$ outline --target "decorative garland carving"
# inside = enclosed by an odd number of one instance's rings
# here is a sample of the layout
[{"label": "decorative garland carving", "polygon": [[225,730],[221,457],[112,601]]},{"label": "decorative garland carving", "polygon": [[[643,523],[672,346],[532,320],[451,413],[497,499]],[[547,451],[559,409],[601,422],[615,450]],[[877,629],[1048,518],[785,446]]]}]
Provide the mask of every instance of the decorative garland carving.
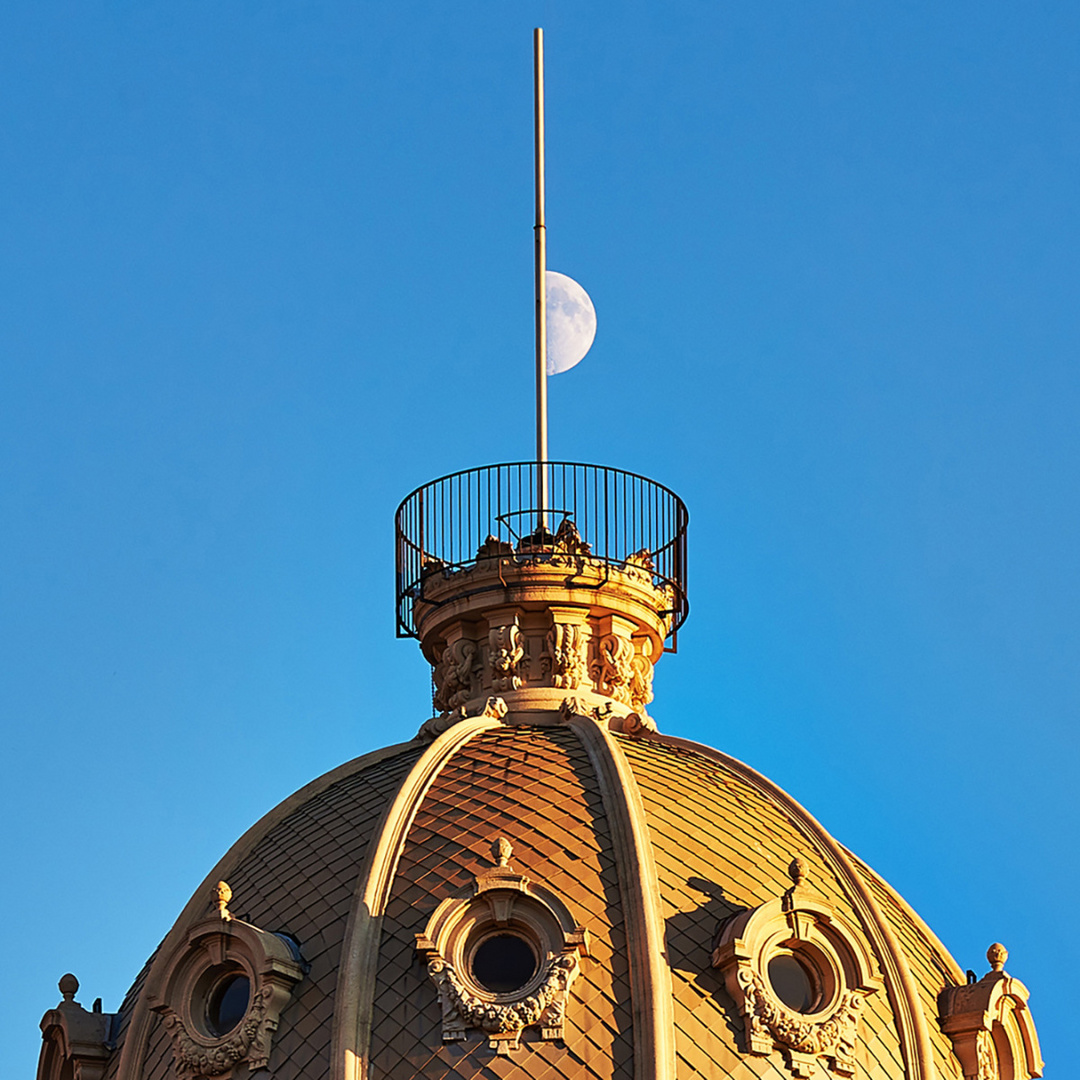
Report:
[{"label": "decorative garland carving", "polygon": [[[815,1022],[799,1016],[782,1007],[766,989],[763,979],[756,972],[742,971],[738,977],[752,1003],[748,1021],[754,1030],[748,1036],[753,1039],[764,1037],[766,1031],[778,1043],[800,1054],[827,1057],[835,1074],[851,1077],[855,1070],[854,1052],[857,1039],[857,1027],[864,1001],[862,995],[852,990],[844,993],[836,1010],[824,1022]],[[793,1069],[794,1075],[814,1075],[810,1071],[803,1073]]]},{"label": "decorative garland carving", "polygon": [[555,623],[547,633],[542,663],[545,677],[550,677],[555,688],[577,689],[588,676],[588,667],[585,655],[587,632],[585,628],[576,624]]},{"label": "decorative garland carving", "polygon": [[516,621],[505,625],[492,627],[489,631],[489,661],[494,689],[502,691],[516,690],[523,684],[518,672],[518,667],[525,655],[523,641],[519,626]]},{"label": "decorative garland carving", "polygon": [[653,699],[652,683],[653,679],[653,665],[645,656],[639,653],[634,656],[631,662],[631,672],[629,690],[630,703],[634,709],[642,711]]},{"label": "decorative garland carving", "polygon": [[[258,1070],[269,1066],[273,1032],[277,1030],[280,1014],[291,998],[292,988],[304,975],[296,947],[275,933],[269,933],[234,917],[227,908],[233,894],[226,882],[219,882],[212,895],[216,912],[191,928],[183,941],[159,962],[147,991],[151,1009],[161,1017],[172,1044],[174,1066],[179,1078],[205,1078],[231,1076],[236,1069]],[[220,1037],[200,1028],[212,987],[232,973],[248,978],[251,994],[243,1017],[234,1029]]]},{"label": "decorative garland carving", "polygon": [[630,684],[633,676],[633,666],[634,650],[632,641],[612,633],[602,637],[597,644],[597,657],[590,666],[590,674],[597,690],[627,705],[631,704]]},{"label": "decorative garland carving", "polygon": [[[448,898],[440,904],[415,942],[418,950],[426,960],[428,973],[436,987],[442,1014],[442,1041],[464,1040],[471,1028],[487,1033],[490,1047],[501,1055],[518,1048],[525,1028],[538,1028],[541,1040],[562,1039],[570,988],[580,969],[579,957],[588,955],[588,936],[556,894],[510,868],[512,845],[502,836],[493,845],[494,866],[477,874],[471,894]],[[517,992],[494,993],[481,986],[468,970],[471,953],[492,934],[517,936],[529,943],[540,968]]]},{"label": "decorative garland carving", "polygon": [[472,695],[473,676],[477,652],[476,643],[468,639],[460,639],[447,646],[433,673],[435,685],[434,706],[440,711],[445,713],[465,704]]},{"label": "decorative garland carving", "polygon": [[[712,959],[713,966],[722,970],[727,988],[744,1020],[743,1049],[750,1054],[769,1055],[775,1048],[782,1051],[788,1070],[797,1078],[819,1077],[822,1064],[837,1077],[852,1078],[856,1071],[855,1056],[860,1020],[866,997],[881,988],[868,945],[843,920],[832,907],[802,895],[809,867],[797,857],[788,869],[793,883],[782,895],[755,908],[738,913],[722,924]],[[771,958],[778,955],[792,955],[799,964],[818,972],[817,1001],[803,1013],[787,1007],[779,998],[766,976]]]},{"label": "decorative garland carving", "polygon": [[978,1080],[998,1080],[998,1072],[996,1054],[992,1036],[989,1031],[981,1030],[977,1032],[976,1048],[977,1058]]},{"label": "decorative garland carving", "polygon": [[181,1017],[170,1009],[162,1010],[164,1024],[173,1041],[177,1073],[181,1076],[215,1077],[224,1073],[240,1061],[246,1060],[251,1070],[268,1067],[270,1037],[278,1022],[270,1023],[266,1015],[268,999],[273,995],[272,987],[265,987],[253,997],[245,1019],[235,1031],[223,1040],[208,1046],[192,1038]]},{"label": "decorative garland carving", "polygon": [[577,955],[571,954],[554,957],[549,963],[544,981],[535,992],[519,1000],[503,1004],[482,999],[468,990],[450,963],[436,956],[428,963],[428,972],[437,986],[444,1016],[444,1041],[447,1028],[452,1032],[451,1039],[465,1038],[467,1028],[478,1028],[490,1034],[513,1037],[499,1040],[495,1048],[502,1052],[517,1047],[521,1031],[526,1027],[541,1025],[543,1039],[562,1038],[566,995],[579,970]]}]

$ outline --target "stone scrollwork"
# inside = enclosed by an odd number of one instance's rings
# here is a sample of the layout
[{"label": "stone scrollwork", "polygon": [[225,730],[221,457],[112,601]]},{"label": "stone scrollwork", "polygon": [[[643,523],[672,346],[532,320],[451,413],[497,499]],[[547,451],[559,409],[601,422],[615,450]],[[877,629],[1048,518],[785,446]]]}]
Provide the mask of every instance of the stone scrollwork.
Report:
[{"label": "stone scrollwork", "polygon": [[489,631],[489,663],[491,671],[493,688],[498,691],[516,690],[523,684],[519,672],[519,666],[525,655],[523,640],[517,621],[508,624],[492,627]]},{"label": "stone scrollwork", "polygon": [[632,641],[613,633],[602,636],[597,645],[597,655],[590,667],[590,673],[596,690],[628,705],[632,704],[630,688],[634,672],[633,666],[634,650]]},{"label": "stone scrollwork", "polygon": [[163,1012],[163,1024],[173,1040],[177,1074],[181,1077],[216,1077],[228,1072],[235,1064],[246,1060],[250,1069],[264,1068],[269,1064],[270,1035],[273,1028],[266,1024],[267,1001],[272,995],[272,989],[265,987],[255,997],[248,1009],[247,1017],[231,1035],[213,1045],[208,1046],[192,1037],[179,1014],[171,1011]]},{"label": "stone scrollwork", "polygon": [[770,1038],[797,1056],[796,1063],[799,1067],[792,1069],[793,1075],[811,1077],[817,1072],[813,1058],[825,1057],[834,1074],[847,1077],[854,1076],[858,1023],[863,1005],[863,996],[855,991],[844,992],[839,1005],[826,1020],[819,1022],[800,1018],[778,1004],[774,996],[768,991],[762,977],[755,972],[740,972],[738,978],[750,1003],[748,1041],[757,1044]]},{"label": "stone scrollwork", "polygon": [[[493,844],[494,865],[478,874],[469,893],[443,900],[417,938],[416,945],[438,994],[442,1017],[442,1041],[465,1040],[473,1029],[486,1035],[491,1049],[502,1055],[518,1049],[523,1033],[531,1028],[542,1041],[562,1038],[571,989],[580,968],[581,958],[588,955],[588,935],[555,893],[514,870],[510,864],[512,845],[502,836]],[[485,982],[478,957],[485,947],[505,948],[508,943],[533,958],[521,972],[516,988],[493,990]]]},{"label": "stone scrollwork", "polygon": [[554,687],[568,690],[579,688],[588,677],[588,667],[585,654],[587,631],[582,625],[555,622],[547,633],[545,641],[545,651],[542,658],[545,677],[550,678]]},{"label": "stone scrollwork", "polygon": [[431,741],[461,721],[477,716],[493,719],[501,719],[506,716],[508,709],[503,697],[491,696],[486,699],[481,711],[474,713],[469,713],[464,705],[460,706],[452,712],[431,717],[421,725],[416,738],[423,741]]},{"label": "stone scrollwork", "polygon": [[555,534],[554,543],[555,550],[568,555],[587,556],[591,555],[591,545],[583,540],[576,525],[571,518],[567,517],[562,520]]},{"label": "stone scrollwork", "polygon": [[[304,967],[296,944],[280,934],[266,932],[229,914],[227,905],[232,892],[223,881],[214,892],[215,913],[193,927],[182,941],[155,966],[152,983],[147,989],[151,1010],[159,1015],[171,1040],[174,1068],[181,1080],[201,1080],[232,1076],[237,1069],[252,1071],[269,1067],[273,1036],[296,983],[303,979]],[[233,984],[231,993],[247,994],[242,1011],[215,1026],[211,1003],[225,986]]]},{"label": "stone scrollwork", "polygon": [[790,1074],[800,1080],[821,1076],[823,1068],[835,1077],[854,1077],[860,1022],[865,1000],[883,986],[867,944],[832,907],[807,896],[803,887],[809,869],[802,859],[793,860],[790,870],[793,886],[775,899],[734,915],[721,925],[711,964],[722,971],[727,989],[743,1018],[743,1050],[750,1054],[766,1056],[779,1049]]},{"label": "stone scrollwork", "polygon": [[434,705],[440,712],[449,712],[467,702],[472,695],[477,649],[475,642],[468,639],[459,639],[446,647],[441,658],[435,666],[433,676],[435,686]]},{"label": "stone scrollwork", "polygon": [[436,984],[444,1015],[444,1041],[448,1041],[447,1030],[451,1032],[449,1039],[464,1039],[469,1028],[480,1029],[494,1037],[494,1048],[499,1052],[505,1053],[518,1047],[521,1032],[527,1027],[540,1026],[542,1039],[562,1038],[565,1012],[565,997],[579,969],[577,955],[565,955],[555,959],[548,965],[546,977],[538,989],[520,1000],[503,1004],[485,1000],[469,990],[451,964],[437,957],[428,963],[428,973]]},{"label": "stone scrollwork", "polygon": [[652,683],[653,679],[653,664],[643,655],[639,653],[632,658],[629,690],[630,704],[635,710],[643,710],[653,699]]}]

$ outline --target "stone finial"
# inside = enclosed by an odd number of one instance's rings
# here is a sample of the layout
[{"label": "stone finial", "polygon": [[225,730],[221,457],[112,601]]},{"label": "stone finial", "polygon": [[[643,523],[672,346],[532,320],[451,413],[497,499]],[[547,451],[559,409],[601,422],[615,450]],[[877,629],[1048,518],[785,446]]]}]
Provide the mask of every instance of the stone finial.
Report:
[{"label": "stone finial", "polygon": [[809,868],[807,863],[800,856],[793,859],[788,868],[788,873],[793,883],[794,888],[802,885],[809,875]]},{"label": "stone finial", "polygon": [[71,973],[67,973],[59,980],[58,987],[65,1002],[73,1002],[80,985],[78,979]]},{"label": "stone finial", "polygon": [[987,950],[986,956],[993,972],[1002,972],[1008,957],[1008,951],[1001,943],[993,943]]},{"label": "stone finial", "polygon": [[232,916],[228,910],[228,905],[232,898],[233,894],[229,885],[224,881],[219,881],[214,891],[214,896],[219,912],[221,918],[226,921],[231,920]]},{"label": "stone finial", "polygon": [[504,837],[500,837],[493,845],[493,853],[496,859],[498,866],[505,867],[509,865],[509,861],[512,854],[512,844]]}]

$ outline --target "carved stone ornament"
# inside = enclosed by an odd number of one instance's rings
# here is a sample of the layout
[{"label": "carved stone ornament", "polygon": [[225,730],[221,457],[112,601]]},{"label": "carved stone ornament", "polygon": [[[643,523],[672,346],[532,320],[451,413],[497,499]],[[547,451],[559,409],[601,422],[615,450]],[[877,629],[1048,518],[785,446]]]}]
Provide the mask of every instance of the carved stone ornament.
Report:
[{"label": "carved stone ornament", "polygon": [[493,688],[499,691],[508,691],[517,689],[523,684],[518,672],[518,667],[525,655],[524,647],[520,629],[516,621],[508,624],[492,627],[489,631],[489,663],[491,671]]},{"label": "carved stone ornament", "polygon": [[802,895],[807,865],[797,858],[789,871],[795,884],[780,897],[731,917],[721,925],[711,964],[722,971],[727,989],[743,1019],[743,1051],[764,1056],[779,1050],[791,1075],[798,1078],[818,1077],[821,1066],[839,1078],[855,1076],[860,1017],[866,998],[881,988],[868,946],[829,906]]},{"label": "carved stone ornament", "polygon": [[585,653],[588,634],[587,628],[581,625],[555,622],[546,635],[542,666],[545,677],[550,678],[553,686],[563,689],[576,689],[588,679],[588,667]]},{"label": "carved stone ornament", "polygon": [[463,705],[473,696],[474,670],[477,660],[477,648],[475,642],[467,639],[459,639],[446,647],[441,658],[435,667],[433,676],[435,685],[434,706],[441,712],[449,712]]},{"label": "carved stone ornament", "polygon": [[[511,869],[512,846],[504,837],[493,844],[494,866],[477,875],[470,894],[446,899],[439,905],[421,934],[416,935],[416,946],[436,987],[442,1016],[442,1040],[448,1042],[466,1039],[471,1029],[486,1033],[490,1048],[502,1055],[519,1048],[523,1031],[532,1028],[542,1040],[562,1039],[571,987],[579,971],[581,957],[588,956],[588,936],[556,894]],[[527,949],[536,961],[531,975],[524,971],[521,984],[513,990],[494,991],[483,984],[474,963],[483,946],[515,940],[518,950]]]},{"label": "carved stone ornament", "polygon": [[643,710],[653,699],[652,683],[653,679],[653,664],[643,655],[639,653],[633,657],[631,664],[631,671],[629,691],[630,705],[637,710]]},{"label": "carved stone ornament", "polygon": [[634,647],[631,641],[614,633],[608,633],[597,642],[597,655],[590,667],[593,683],[598,692],[605,694],[626,705],[631,704],[630,686],[633,676]]},{"label": "carved stone ornament", "polygon": [[508,710],[506,703],[502,697],[491,696],[487,698],[483,708],[479,713],[471,714],[467,713],[465,706],[460,706],[451,713],[431,717],[422,724],[417,734],[418,740],[431,741],[461,721],[476,716],[481,716],[493,719],[500,719],[506,715]]},{"label": "carved stone ornament", "polygon": [[943,989],[939,999],[941,1029],[949,1036],[962,1067],[965,1080],[1026,1080],[1042,1076],[1043,1065],[1037,1035],[1028,1005],[1029,993],[1024,985],[1003,970],[1008,954],[1002,945],[994,943],[986,953],[992,969],[977,982]]},{"label": "carved stone ornament", "polygon": [[59,988],[63,999],[57,1007],[45,1013],[40,1023],[43,1041],[37,1072],[37,1080],[100,1080],[104,1073],[113,1047],[112,1030],[116,1020],[115,1014],[102,1013],[99,998],[90,1013],[74,999],[80,984],[70,972],[60,979]]},{"label": "carved stone ornament", "polygon": [[[302,963],[295,944],[280,935],[266,932],[229,914],[227,904],[233,893],[223,881],[215,890],[214,901],[219,911],[188,930],[185,940],[155,964],[152,985],[147,989],[151,1009],[160,1016],[171,1039],[175,1072],[180,1079],[200,1080],[230,1076],[242,1065],[251,1071],[268,1067],[273,1034],[278,1026],[280,1014],[290,999],[294,985],[303,977]],[[235,995],[247,990],[247,1005],[228,1031],[217,1031],[213,1025],[211,1003],[228,984],[236,984]]]}]

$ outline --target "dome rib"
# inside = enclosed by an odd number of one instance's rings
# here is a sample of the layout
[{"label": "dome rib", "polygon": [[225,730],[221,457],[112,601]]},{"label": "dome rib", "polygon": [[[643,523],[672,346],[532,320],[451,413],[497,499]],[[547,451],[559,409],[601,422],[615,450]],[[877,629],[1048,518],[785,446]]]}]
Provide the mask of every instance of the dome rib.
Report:
[{"label": "dome rib", "polygon": [[886,989],[897,1025],[907,1080],[937,1080],[932,1044],[920,998],[919,989],[897,936],[873,895],[866,881],[844,849],[813,816],[783,789],[755,770],[734,758],[703,744],[672,736],[654,735],[655,740],[670,747],[684,750],[715,761],[757,789],[787,812],[793,822],[817,847],[843,885],[873,947],[885,976]]},{"label": "dome rib", "polygon": [[375,832],[376,842],[369,846],[360,875],[345,937],[338,977],[331,1055],[331,1080],[366,1080],[368,1075],[374,998],[383,915],[406,838],[420,805],[436,777],[456,751],[478,734],[500,726],[499,721],[483,716],[460,721],[433,741],[406,775],[393,801],[387,807]]},{"label": "dome rib", "polygon": [[675,1080],[676,1058],[671,978],[666,958],[664,928],[657,875],[643,802],[630,764],[608,729],[589,718],[574,715],[568,722],[579,738],[597,775],[608,821],[611,827],[626,925],[633,1011],[634,1071],[636,1080]]}]

